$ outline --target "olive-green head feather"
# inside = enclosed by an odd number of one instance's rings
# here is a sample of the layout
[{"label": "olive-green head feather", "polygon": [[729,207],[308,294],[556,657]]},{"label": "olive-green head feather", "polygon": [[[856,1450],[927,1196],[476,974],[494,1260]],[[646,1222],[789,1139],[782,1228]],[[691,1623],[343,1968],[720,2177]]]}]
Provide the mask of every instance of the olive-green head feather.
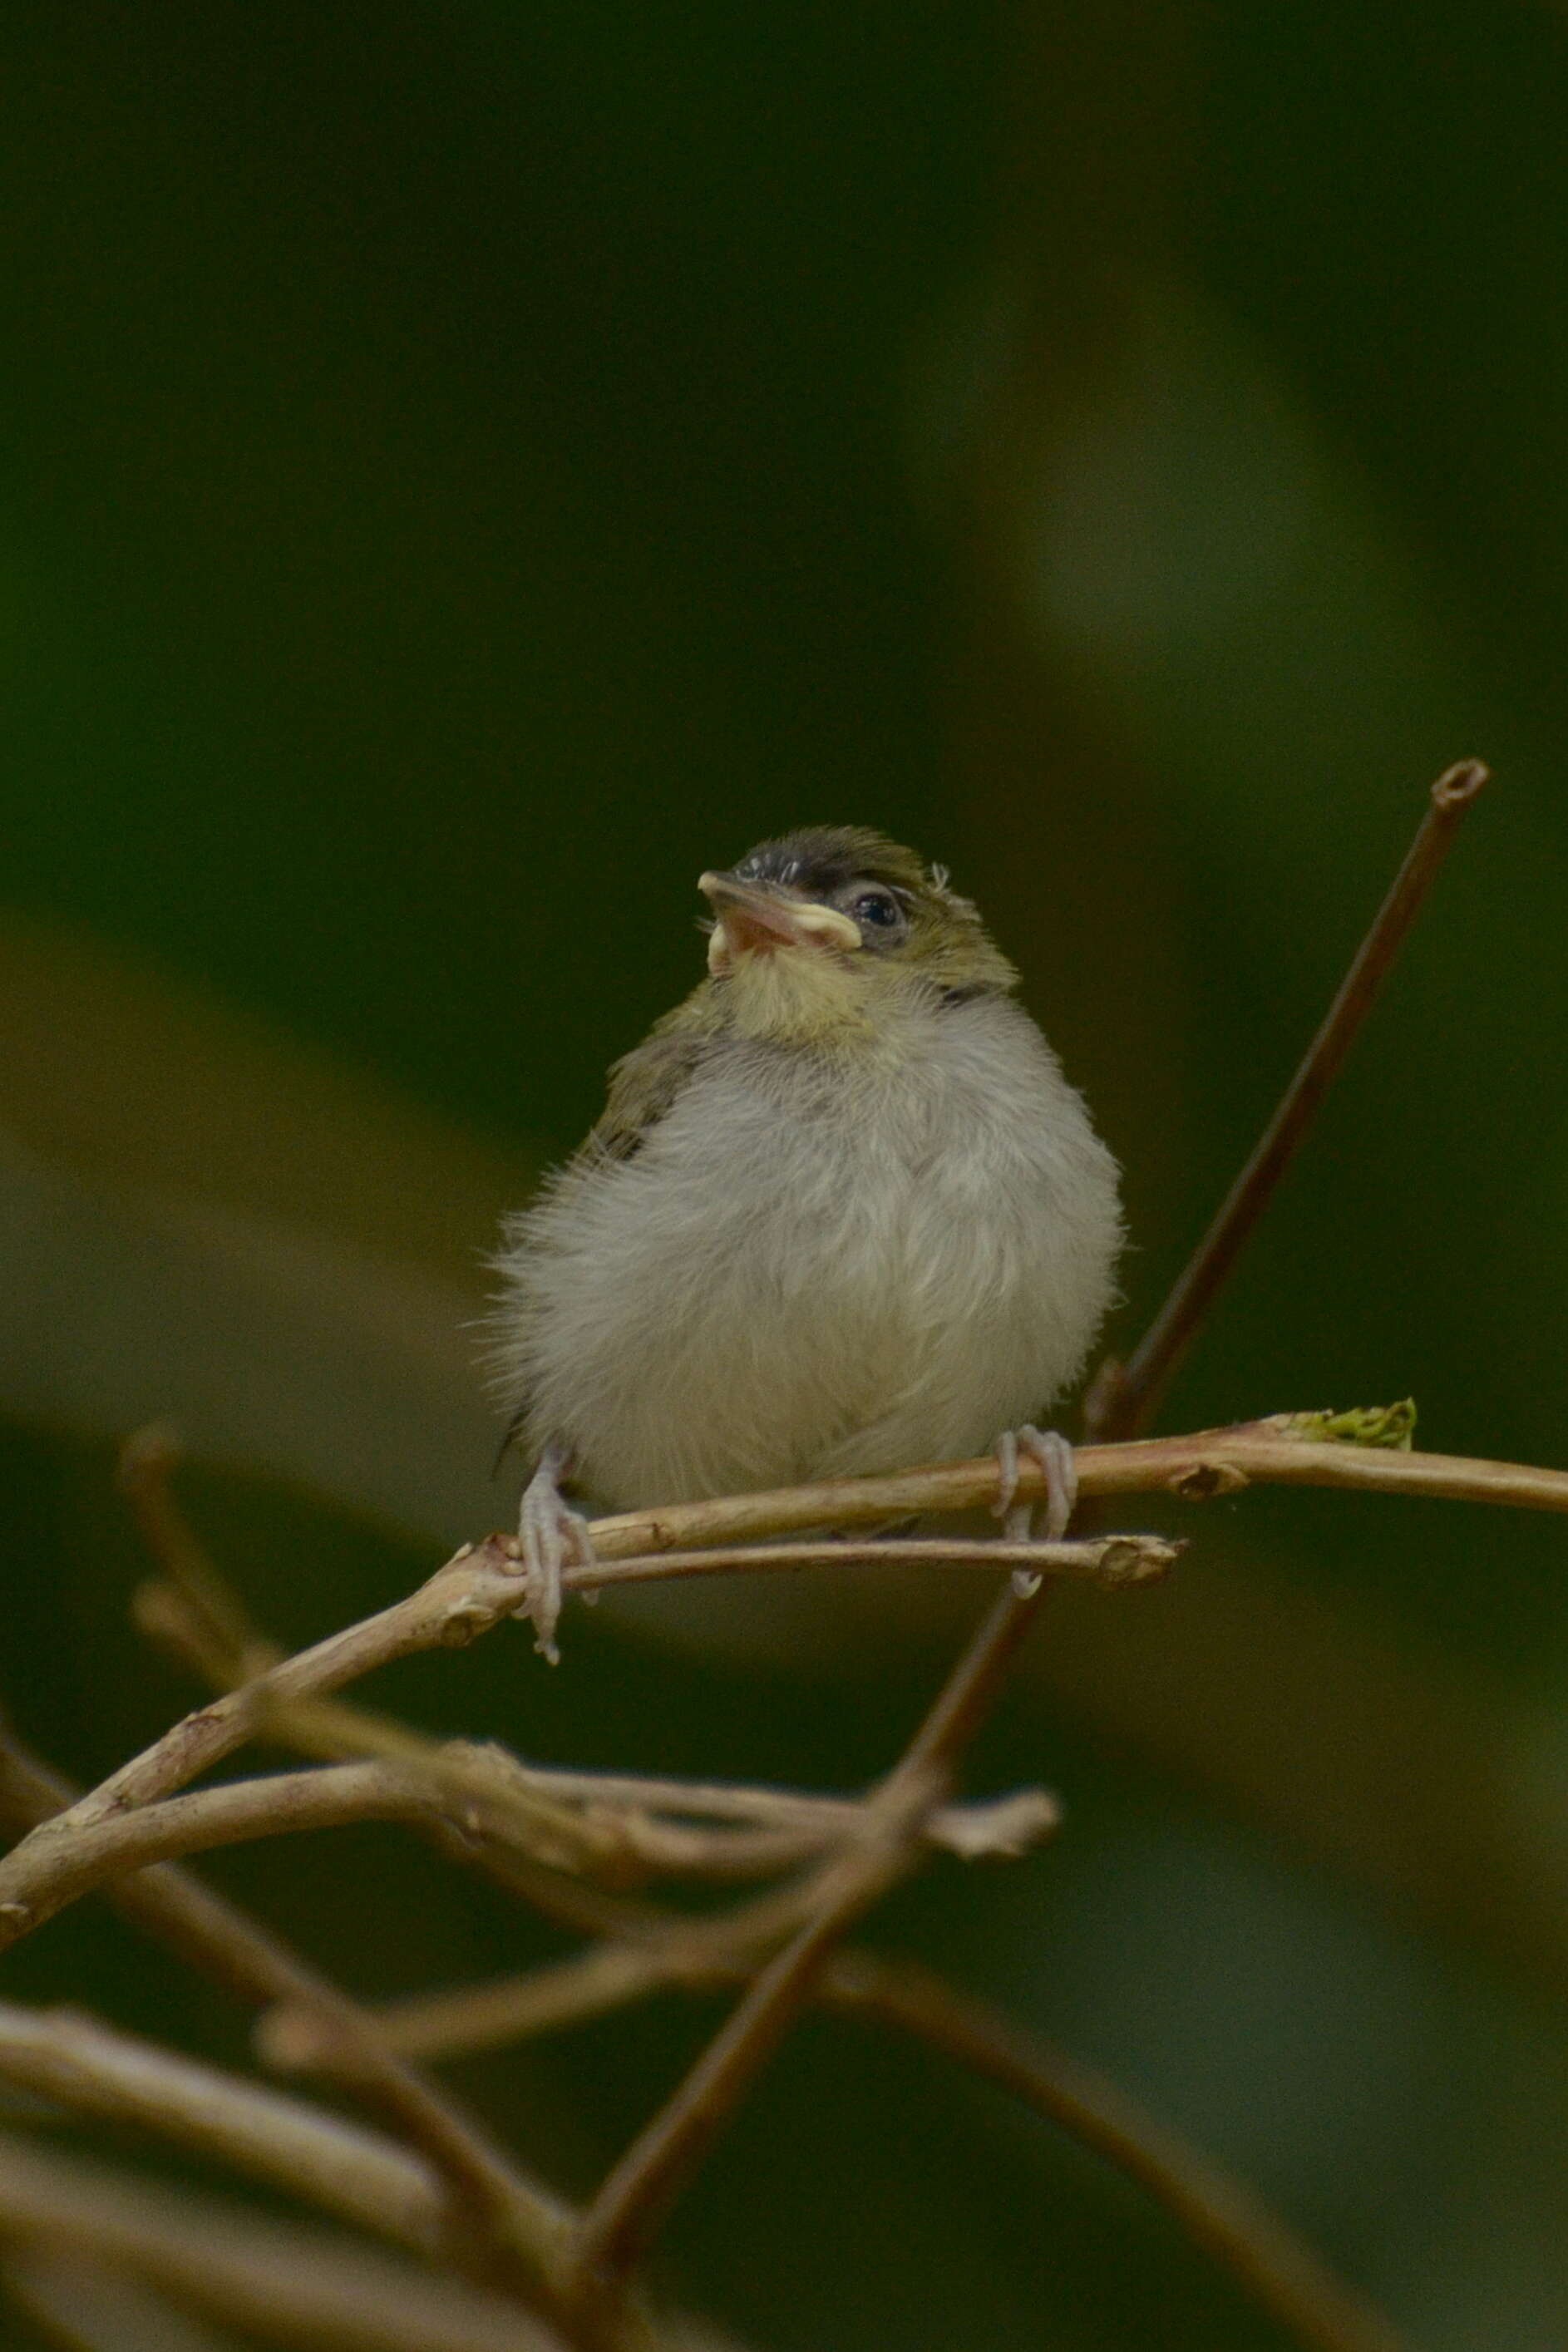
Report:
[{"label": "olive-green head feather", "polygon": [[708,975],[684,1002],[660,1019],[644,1043],[615,1066],[606,1109],[591,1140],[592,1156],[625,1158],[636,1152],[711,1052],[736,1039],[844,1059],[911,1048],[901,1012],[950,1005],[1011,991],[1018,975],[990,938],[973,905],[950,888],[945,871],[868,828],[817,826],[762,844],[727,872],[704,874],[700,885],[713,908]]},{"label": "olive-green head feather", "polygon": [[774,1008],[786,1027],[794,999],[802,1013],[833,1026],[836,1006],[844,1020],[875,1018],[876,1005],[910,992],[950,998],[1011,990],[1017,973],[991,940],[973,904],[950,888],[945,871],[869,828],[816,825],[761,844],[727,873],[704,875],[700,885],[716,911],[709,962],[715,978]]}]

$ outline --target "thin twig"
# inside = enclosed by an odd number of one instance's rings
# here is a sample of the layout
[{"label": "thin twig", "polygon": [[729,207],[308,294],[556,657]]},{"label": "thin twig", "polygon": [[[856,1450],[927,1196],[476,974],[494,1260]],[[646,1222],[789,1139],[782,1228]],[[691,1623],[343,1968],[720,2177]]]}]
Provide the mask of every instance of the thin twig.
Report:
[{"label": "thin twig", "polygon": [[[573,2025],[670,1986],[719,1988],[748,1976],[799,1923],[810,1902],[798,1887],[759,1904],[694,1916],[580,1887],[563,1888],[558,1881],[530,1893],[563,1922],[601,1938],[576,1955],[503,1977],[431,1994],[408,1996],[381,2004],[372,2012],[389,2046],[414,2059],[447,2059]],[[924,1820],[925,1840],[968,1859],[993,1854],[1016,1859],[1058,1823],[1059,1807],[1041,1790],[1020,1790],[1000,1800],[941,1809]],[[262,2046],[271,2063],[291,2068],[318,2066],[330,2062],[331,2047],[313,2011],[280,2004],[261,2021]],[[840,1801],[839,1839],[864,1816],[864,1801]]]},{"label": "thin twig", "polygon": [[864,1843],[826,1867],[805,1924],[762,1971],[666,2105],[638,2136],[605,2181],[580,2225],[568,2282],[587,2309],[616,2302],[677,2196],[725,2126],[740,2100],[777,2047],[811,1993],[815,1978],[840,1936],[907,1868],[918,1843],[921,1821],[942,1794],[944,1780],[934,1765],[907,1763],[897,1768],[870,1809]]},{"label": "thin twig", "polygon": [[1138,2181],[1268,2310],[1314,2352],[1402,2352],[1402,2339],[1379,2311],[1337,2279],[1252,2190],[1203,2153],[1144,2114],[1108,2079],[1039,2038],[1025,2033],[917,1963],[859,1951],[836,1954],[822,1976],[817,1995],[828,2006],[913,2033],[1023,2099]]},{"label": "thin twig", "polygon": [[381,1763],[340,1765],[233,1781],[88,1822],[71,1834],[55,1885],[63,1904],[72,1902],[110,1878],[200,1851],[286,1833],[335,1828],[363,1822],[405,1822],[441,1811],[440,1800],[405,1770]]},{"label": "thin twig", "polygon": [[[0,1950],[58,1911],[75,1865],[70,1845],[80,1830],[111,1813],[163,1797],[226,1758],[264,1726],[270,1709],[335,1689],[394,1660],[437,1647],[464,1644],[515,1612],[519,1595],[515,1539],[495,1535],[478,1547],[465,1547],[413,1595],[286,1661],[255,1682],[195,1712],[64,1813],[30,1834],[0,1865]],[[1191,1501],[1236,1491],[1254,1482],[1472,1500],[1521,1507],[1568,1512],[1568,1472],[1332,1442],[1292,1433],[1323,1417],[1292,1414],[1184,1436],[1079,1449],[1079,1492],[1085,1496],[1163,1491]],[[823,1524],[860,1525],[931,1511],[972,1509],[994,1496],[995,1461],[983,1459],[621,1516],[595,1523],[595,1544],[607,1561]],[[1020,1465],[1019,1495],[1041,1499],[1042,1473],[1027,1461]],[[567,1588],[590,1591],[602,1580],[598,1567],[567,1570]]]},{"label": "thin twig", "polygon": [[0,2284],[13,2303],[34,2321],[44,2339],[70,2352],[242,2352],[237,2338],[226,2330],[220,2332],[123,2268],[41,2239],[29,2244],[11,2243],[0,2256]]},{"label": "thin twig", "polygon": [[[537,1781],[561,1801],[684,1817],[754,1824],[808,1833],[824,1844],[847,1833],[863,1812],[865,1800],[750,1783],[700,1781],[607,1771],[535,1767],[508,1756],[507,1762],[531,1783]],[[1032,1821],[1024,1843],[1032,1843],[1037,1832],[1032,1816],[1044,1792],[1026,1790],[998,1798],[968,1801],[939,1810],[925,1825],[931,1843],[964,1857],[1022,1851],[1014,1842],[1019,1823],[1011,1817],[1021,1798],[1028,1801]]]},{"label": "thin twig", "polygon": [[[412,2058],[448,2058],[579,2023],[671,1985],[721,1987],[749,1976],[810,1913],[810,1881],[729,1911],[694,1916],[593,1893],[584,1912],[582,1889],[553,1883],[530,1894],[568,1924],[603,1939],[577,1954],[522,1972],[435,1994],[411,1996],[382,2004],[372,2012],[388,2045]],[[984,1803],[945,1807],[926,1817],[921,1828],[926,1840],[966,1858],[1022,1854],[1059,1821],[1059,1808],[1044,1791],[1025,1790]],[[280,2003],[262,2020],[258,2036],[269,2063],[291,2069],[330,2065],[331,2052],[317,2013]],[[865,1818],[865,1801],[837,1800],[833,1818],[835,1839],[843,1843]],[[785,1792],[705,1790],[717,1798]]]},{"label": "thin twig", "polygon": [[[510,1856],[564,1873],[626,1881],[655,1871],[700,1868],[705,1853],[700,1834],[668,1829],[632,1808],[590,1807],[557,1796],[547,1774],[531,1771],[496,1744],[436,1740],[387,1718],[337,1703],[306,1701],[280,1708],[268,1717],[273,1736],[312,1751],[374,1759],[367,1766],[330,1768],[347,1775],[363,1772],[363,1780],[342,1779],[346,1805],[354,1807],[362,1785],[373,1811],[387,1804],[384,1818],[400,1817],[433,1834],[448,1856],[472,1861],[489,1871]],[[316,1797],[326,1826],[329,1799]],[[415,1801],[399,1807],[399,1790]],[[321,1777],[298,1776],[303,1785]]]},{"label": "thin twig", "polygon": [[172,1476],[184,1456],[178,1433],[170,1424],[159,1422],[138,1430],[121,1447],[117,1477],[146,1545],[183,1603],[187,1622],[195,1626],[205,1652],[225,1685],[249,1680],[285,1654],[253,1629],[241,1604],[212,1561],[174,1495]]},{"label": "thin twig", "polygon": [[50,1912],[33,1910],[26,1889],[3,1884],[12,1874],[28,1881],[40,1856],[58,1857],[81,1829],[115,1812],[150,1802],[182,1786],[230,1754],[263,1727],[269,1709],[334,1689],[398,1657],[443,1645],[462,1645],[516,1611],[519,1588],[510,1547],[498,1537],[479,1547],[465,1547],[415,1593],[372,1618],[355,1623],[191,1715],[68,1809],[34,1832],[0,1868],[0,1948]]},{"label": "thin twig", "polygon": [[1022,1591],[1010,1583],[972,1638],[899,1761],[870,1803],[864,1847],[825,1870],[812,1916],[762,1972],[663,2109],[638,2136],[600,2189],[583,2221],[576,2243],[575,2274],[584,2296],[614,2293],[646,2252],[669,2206],[712,2145],[757,2073],[777,2048],[837,1941],[914,1861],[923,1821],[947,1796],[959,1758],[995,1696],[1049,1586],[1042,1582]]},{"label": "thin twig", "polygon": [[[746,1826],[698,1825],[683,1818],[687,1802],[681,1783],[651,1781],[645,1786],[660,1793],[658,1810],[637,1798],[637,1776],[563,1774],[560,1780],[583,1784],[581,1851],[552,1858],[544,1840],[505,1850],[489,1842],[482,1799],[458,1814],[461,1828],[447,1825],[447,1847],[502,1875],[512,1855],[547,1865],[556,1885],[565,1872],[620,1888],[655,1875],[730,1882],[779,1874],[855,1840],[865,1814],[867,1799],[826,1798],[737,1788],[740,1805],[715,1809]],[[1020,1857],[1060,1825],[1060,1803],[1042,1788],[1022,1788],[994,1798],[943,1807],[925,1823],[923,1834],[931,1846],[967,1860]],[[499,1750],[495,1760],[532,1784],[535,1774]],[[591,1792],[600,1777],[626,1793],[612,1799]],[[750,1810],[763,1797],[774,1800],[759,1822]],[[512,1890],[531,1900],[531,1887],[513,1878]]]},{"label": "thin twig", "polygon": [[[282,1733],[342,1754],[361,1753],[387,1761],[392,1772],[384,1794],[374,1780],[364,1783],[371,1804],[395,1818],[400,1790],[420,1798],[405,1818],[439,1832],[446,1849],[490,1869],[510,1857],[620,1885],[656,1873],[724,1878],[749,1877],[784,1870],[855,1835],[867,1800],[801,1795],[785,1790],[761,1790],[533,1767],[494,1742],[437,1741],[339,1702],[308,1703],[287,1709],[276,1721]],[[1044,1790],[1029,1788],[995,1799],[944,1808],[928,1827],[931,1842],[965,1858],[1021,1853],[1058,1823],[1060,1808]],[[694,1812],[747,1823],[747,1829],[698,1827],[683,1817]],[[345,1781],[345,1802],[357,1803],[357,1783]]]},{"label": "thin twig", "polygon": [[[516,1883],[515,1856],[497,1852],[496,1840],[551,1871],[626,1877],[652,1871],[736,1880],[780,1871],[807,1860],[852,1831],[865,1800],[530,1765],[494,1742],[437,1741],[396,1720],[341,1700],[313,1699],[269,1707],[264,1727],[271,1738],[309,1755],[342,1760],[362,1756],[406,1768],[405,1778],[339,1781],[342,1818],[401,1819],[433,1834],[443,1850],[530,1896],[538,1887]],[[146,1584],[137,1595],[139,1616],[170,1651],[227,1691],[246,1657],[279,1663],[283,1654],[261,1633],[196,1542],[166,1481],[174,1457],[161,1428],[135,1440],[136,1474],[155,1494],[162,1559],[198,1554],[205,1581],[195,1601],[187,1580]],[[953,1547],[988,1564],[1084,1575],[1111,1588],[1162,1574],[1184,1547],[1153,1537],[1112,1536],[1080,1543],[978,1543]],[[1059,1821],[1057,1802],[1037,1790],[942,1810],[927,1826],[931,1841],[965,1858],[1022,1853]],[[309,1817],[292,1809],[292,1790],[278,1779],[266,1782],[279,1801],[272,1822],[263,1800],[253,1827],[239,1799],[232,1814],[213,1811],[214,1842],[337,1822],[331,1782],[299,1790]],[[780,1566],[822,1560],[822,1539],[815,1543],[756,1548],[744,1563]],[[931,1559],[929,1546],[834,1545],[830,1559]],[[666,1559],[661,1568],[735,1564],[724,1551]],[[695,1818],[747,1824],[749,1834],[692,1827]],[[204,1841],[192,1816],[189,1845],[171,1842],[166,1852],[195,1851]]]},{"label": "thin twig", "polygon": [[[515,1893],[519,1861],[555,1871],[617,1875],[682,1864],[678,1832],[668,1835],[632,1811],[593,1814],[553,1795],[547,1773],[531,1772],[493,1745],[436,1740],[386,1716],[343,1701],[321,1698],[262,1703],[254,1731],[304,1755],[340,1761],[366,1757],[395,1768],[383,1782],[341,1783],[344,1822],[356,1817],[403,1821],[426,1834],[449,1859],[475,1867]],[[221,1618],[182,1585],[158,1578],[139,1588],[133,1603],[138,1626],[169,1654],[227,1694],[241,1686],[247,1668],[258,1675],[287,1654],[252,1627],[242,1605],[208,1563],[207,1574],[222,1602]],[[233,1836],[335,1824],[325,1784],[305,1801],[321,1811],[312,1819],[291,1817],[282,1803],[274,1822],[261,1816],[254,1831],[236,1827]],[[175,1527],[184,1525],[171,1495],[163,1497]],[[742,1861],[737,1839],[730,1861]]]},{"label": "thin twig", "polygon": [[[772,2056],[837,1941],[913,1858],[907,1821],[946,1793],[956,1761],[994,1701],[1050,1588],[1044,1581],[1021,1591],[1012,1583],[999,1595],[961,1656],[882,1791],[895,1826],[884,1846],[868,1848],[857,1869],[847,1857],[843,1880],[823,1890],[816,1912],[765,1968],[667,2105],[637,2138],[605,2182],[584,2221],[578,2242],[576,2274],[583,2295],[610,2294],[645,2253],[671,2202],[714,2141],[758,2069]],[[1213,1465],[1202,1454],[1181,1474],[1189,1492],[1195,1474],[1212,1493]],[[1290,1448],[1298,1443],[1277,1430],[1266,1441]]]},{"label": "thin twig", "polygon": [[62,2245],[147,2279],[205,2313],[273,2340],[340,2352],[563,2352],[563,2339],[543,2323],[511,2303],[459,2281],[437,2279],[427,2269],[372,2251],[353,2239],[246,2216],[213,2200],[130,2186],[109,2171],[0,2139],[0,2237]]},{"label": "thin twig", "polygon": [[[88,1823],[73,1835],[53,1888],[62,1907],[110,1879],[158,1864],[225,1845],[378,1821],[451,1826],[473,1840],[502,1835],[510,1824],[487,1819],[482,1797],[468,1795],[466,1820],[452,1821],[447,1792],[404,1766],[377,1761],[265,1775],[184,1794]],[[691,1876],[753,1876],[805,1860],[857,1837],[865,1805],[845,1801],[812,1807],[807,1800],[795,1824],[763,1832],[682,1831],[617,1810],[574,1816],[593,1827],[597,1857],[614,1853],[636,1863],[642,1876],[653,1868]],[[949,1809],[927,1832],[931,1843],[973,1857],[988,1852],[1016,1857],[1058,1824],[1060,1808],[1042,1790],[1021,1790],[984,1806]],[[582,1846],[553,1857],[532,1843],[522,1851],[558,1868],[582,1867]]]},{"label": "thin twig", "polygon": [[67,2010],[38,2011],[0,2002],[0,2079],[81,2113],[142,2127],[204,2152],[356,2224],[430,2256],[444,2253],[449,2239],[449,2201],[444,2184],[428,2162],[391,2141],[279,2091],[261,2086]]},{"label": "thin twig", "polygon": [[1018,1569],[1116,1588],[1156,1580],[1168,1572],[1184,1547],[1150,1534],[1121,1533],[1061,1541],[1010,1541],[1001,1538],[899,1539],[762,1544],[667,1552],[595,1564],[592,1571],[574,1570],[566,1580],[571,1590],[604,1590],[625,1583],[662,1580],[671,1577],[854,1566],[880,1567]]},{"label": "thin twig", "polygon": [[[484,2268],[495,2246],[524,2255],[531,2277],[549,2272],[566,2223],[565,2211],[440,2090],[386,2046],[369,2014],[296,1955],[279,1937],[174,1864],[166,1864],[123,1876],[106,1888],[116,1907],[202,1972],[254,2007],[286,2001],[316,2016],[331,2037],[335,2074],[366,2097],[442,2175],[450,2195],[449,2241],[455,2258]],[[32,1756],[0,1720],[0,1818],[16,1828],[59,1818],[77,1794],[67,1780]]]},{"label": "thin twig", "polygon": [[[563,1959],[499,1979],[385,2003],[375,2011],[377,2024],[392,2046],[409,2058],[448,2059],[584,2023],[679,1982],[705,1981],[696,1971],[678,1970],[661,1945],[605,1941]],[[268,2064],[285,2071],[315,2071],[333,2065],[334,2050],[316,2011],[281,2002],[258,2020],[257,2045]],[[734,1967],[713,1970],[714,1982],[733,1983]]]},{"label": "thin twig", "polygon": [[[500,1746],[451,1743],[446,1752],[467,1771],[470,1801],[499,1793],[546,1794],[558,1812],[575,1803],[585,1846],[601,1857],[683,1875],[749,1876],[802,1863],[859,1836],[870,1800],[612,1774],[545,1769],[523,1764]],[[942,1807],[923,1826],[929,1843],[968,1860],[992,1856],[1018,1857],[1060,1823],[1058,1801],[1039,1788],[1025,1788],[998,1797]],[[742,1830],[700,1828],[663,1816],[701,1814],[749,1824]],[[537,1840],[531,1851],[539,1859],[550,1859]]]},{"label": "thin twig", "polygon": [[1456,763],[1437,780],[1406,856],[1275,1114],[1159,1312],[1126,1364],[1102,1367],[1086,1405],[1086,1434],[1097,1441],[1133,1435],[1145,1427],[1351,1050],[1467,813],[1490,778],[1485,765],[1474,760]]},{"label": "thin twig", "polygon": [[[1568,1470],[1325,1441],[1292,1433],[1321,1415],[1286,1414],[1180,1435],[1079,1447],[1075,1454],[1082,1498],[1166,1492],[1189,1501],[1237,1491],[1249,1484],[1279,1484],[1477,1502],[1568,1513]],[[594,1567],[569,1568],[563,1578],[568,1591],[597,1590],[604,1564],[636,1555],[683,1554],[688,1548],[744,1543],[814,1525],[864,1526],[892,1518],[985,1508],[996,1496],[996,1460],[988,1456],[879,1476],[838,1479],[796,1488],[674,1506],[599,1520],[591,1528],[598,1560]],[[1025,1500],[1045,1500],[1044,1477],[1032,1459],[1019,1465],[1018,1496]]]},{"label": "thin twig", "polygon": [[[1249,2189],[1141,2111],[1106,2078],[957,1991],[919,1963],[856,1950],[829,1955],[816,1980],[814,1998],[829,2007],[918,2034],[1025,2100],[1138,2180],[1266,2306],[1317,2352],[1394,2352],[1399,2339],[1379,2314],[1342,2283]],[[622,1928],[637,1940],[604,1943],[571,1959],[489,1985],[388,2005],[377,2018],[394,2045],[422,2056],[452,2056],[571,2025],[659,1990],[710,1990],[749,1976],[758,1964],[757,1935],[735,1933],[728,1920],[681,1921],[665,1914],[657,1937],[642,1919]],[[310,2033],[309,2014],[279,2011],[266,2021],[268,2032]],[[321,2053],[303,2040],[289,2053],[294,2063],[312,2063]]]},{"label": "thin twig", "polygon": [[[403,2041],[447,2049],[438,2011],[448,2009],[458,2032],[472,2038],[473,2045],[512,2037],[510,2030],[478,2035],[468,2012],[470,2002],[482,2011],[494,2000],[497,2025],[508,2027],[522,2012],[521,2033],[586,2019],[668,1983],[724,1985],[748,1977],[816,1913],[825,1885],[843,1864],[841,1856],[725,1912],[695,1916],[603,1895],[576,1883],[568,1887],[574,1906],[589,1893],[599,1916],[576,1921],[605,1939],[583,1952],[516,1977],[433,1997],[428,2008],[419,1997],[379,2008],[373,2014],[390,2044]],[[261,2043],[271,2063],[290,2068],[335,2067],[330,2024],[307,2008],[284,2002],[262,2019]]]},{"label": "thin twig", "polygon": [[[1209,2158],[1145,2115],[1110,2081],[1036,2035],[1026,2033],[916,1962],[855,1949],[830,1954],[816,1979],[814,1999],[829,2008],[917,2035],[1008,2090],[1129,2174],[1313,2352],[1397,2352],[1398,2338],[1381,2315],[1341,2282],[1258,2196]],[[675,1967],[676,1944],[605,1943],[571,1960],[491,1985],[389,2006],[378,2013],[388,2036],[401,2048],[427,2056],[451,2056],[570,2025],[660,1990],[710,1990],[752,1973],[756,1955],[710,1936]]]}]

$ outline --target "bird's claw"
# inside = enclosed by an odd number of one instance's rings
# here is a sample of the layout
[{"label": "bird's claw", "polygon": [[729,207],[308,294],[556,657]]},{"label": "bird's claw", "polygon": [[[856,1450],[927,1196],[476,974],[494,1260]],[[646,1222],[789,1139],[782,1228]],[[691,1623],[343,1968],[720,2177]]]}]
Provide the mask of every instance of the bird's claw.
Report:
[{"label": "bird's claw", "polygon": [[559,1481],[567,1461],[563,1448],[549,1447],[522,1494],[519,1522],[524,1595],[514,1614],[533,1623],[536,1649],[552,1665],[560,1663],[555,1631],[563,1603],[563,1571],[567,1565],[592,1566],[595,1555],[586,1519],[563,1500]]},{"label": "bird's claw", "polygon": [[[1059,1540],[1065,1534],[1077,1504],[1079,1485],[1075,1452],[1069,1442],[1058,1431],[1043,1431],[1028,1424],[1000,1433],[995,1448],[1000,1481],[994,1513],[1003,1520],[1005,1540],[1028,1541],[1034,1533],[1035,1506],[1016,1501],[1020,1455],[1026,1454],[1039,1465],[1046,1483],[1046,1516],[1043,1534],[1046,1540]],[[1017,1570],[1013,1573],[1013,1590],[1021,1597],[1027,1597],[1038,1589],[1041,1580],[1036,1571]]]}]

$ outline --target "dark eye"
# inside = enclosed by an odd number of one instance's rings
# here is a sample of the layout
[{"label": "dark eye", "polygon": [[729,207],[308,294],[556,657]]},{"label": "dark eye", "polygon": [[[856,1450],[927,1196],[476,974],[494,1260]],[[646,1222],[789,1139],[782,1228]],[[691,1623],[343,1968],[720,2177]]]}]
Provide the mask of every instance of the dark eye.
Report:
[{"label": "dark eye", "polygon": [[859,922],[880,928],[891,928],[901,920],[900,910],[895,899],[888,892],[866,892],[854,900],[851,909],[854,918]]}]

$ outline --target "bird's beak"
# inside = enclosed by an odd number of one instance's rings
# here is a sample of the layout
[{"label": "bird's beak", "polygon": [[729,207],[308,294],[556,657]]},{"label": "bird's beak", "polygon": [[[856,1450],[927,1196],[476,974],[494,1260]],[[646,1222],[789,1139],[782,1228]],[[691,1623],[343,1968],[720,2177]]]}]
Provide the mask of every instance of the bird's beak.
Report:
[{"label": "bird's beak", "polygon": [[743,881],[734,875],[708,872],[700,877],[698,887],[714,908],[718,920],[710,943],[709,961],[711,971],[726,971],[738,951],[771,953],[784,947],[812,946],[847,951],[858,950],[863,943],[858,927],[850,918],[835,908],[784,896]]}]

